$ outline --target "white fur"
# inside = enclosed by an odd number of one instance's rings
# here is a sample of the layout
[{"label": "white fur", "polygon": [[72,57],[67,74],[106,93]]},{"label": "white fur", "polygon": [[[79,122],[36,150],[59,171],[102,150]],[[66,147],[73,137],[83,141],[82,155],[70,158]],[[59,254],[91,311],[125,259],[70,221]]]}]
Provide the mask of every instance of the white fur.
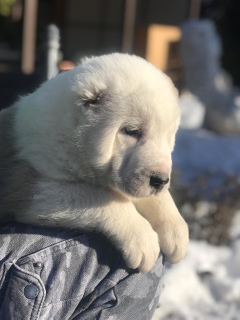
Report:
[{"label": "white fur", "polygon": [[[152,173],[165,172],[169,177],[171,173],[171,153],[173,149],[175,136],[179,121],[179,111],[174,86],[168,77],[141,58],[122,54],[113,54],[85,60],[83,64],[52,79],[45,83],[33,94],[23,98],[18,102],[14,128],[19,159],[25,160],[40,173],[41,178],[37,181],[33,191],[33,199],[26,211],[16,216],[17,220],[32,223],[98,230],[104,232],[122,252],[128,266],[145,271],[150,270],[158,257],[160,247],[170,262],[178,262],[183,258],[186,252],[188,240],[188,230],[186,224],[180,215],[168,191],[169,183],[158,194],[149,185],[149,178]],[[139,139],[126,134],[123,128],[134,130],[141,129],[142,135]]]}]

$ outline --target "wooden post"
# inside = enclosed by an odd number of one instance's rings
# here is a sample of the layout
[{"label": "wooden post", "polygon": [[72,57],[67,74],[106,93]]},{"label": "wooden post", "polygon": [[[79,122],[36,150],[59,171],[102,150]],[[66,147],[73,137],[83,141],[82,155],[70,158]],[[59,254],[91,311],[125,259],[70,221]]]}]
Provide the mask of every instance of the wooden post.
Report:
[{"label": "wooden post", "polygon": [[35,66],[35,58],[36,36],[37,14],[38,0],[25,0],[24,8],[23,23],[23,29],[22,50],[22,54],[21,69],[24,74],[31,74],[34,72]]},{"label": "wooden post", "polygon": [[191,19],[198,19],[200,15],[201,7],[201,0],[191,0],[190,6],[189,17]]},{"label": "wooden post", "polygon": [[135,32],[135,24],[136,14],[137,4],[137,0],[125,0],[125,9],[123,27],[122,49],[122,52],[127,53],[132,53],[133,49],[134,38]]},{"label": "wooden post", "polygon": [[174,42],[179,41],[181,36],[181,32],[179,28],[174,26],[170,26],[154,24],[151,24],[148,28],[147,32],[146,55],[146,59],[151,63],[161,70],[166,71],[169,52],[169,46],[170,42]]}]

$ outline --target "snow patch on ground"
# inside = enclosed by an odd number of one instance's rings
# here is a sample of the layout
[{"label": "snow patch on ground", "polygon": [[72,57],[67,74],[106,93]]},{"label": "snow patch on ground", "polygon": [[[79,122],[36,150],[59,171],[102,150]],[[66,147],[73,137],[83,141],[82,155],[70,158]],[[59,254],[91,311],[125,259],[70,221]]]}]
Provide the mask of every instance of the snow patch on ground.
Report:
[{"label": "snow patch on ground", "polygon": [[181,263],[167,267],[164,281],[165,287],[160,299],[160,307],[154,312],[153,320],[194,320],[217,320],[221,319],[228,320],[239,320],[240,308],[240,240],[234,240],[232,247],[218,247],[210,245],[203,241],[201,242],[191,240],[187,255]]},{"label": "snow patch on ground", "polygon": [[220,136],[203,129],[197,130],[188,130],[180,129],[177,135],[175,149],[173,155],[173,167],[181,170],[183,181],[188,181],[201,173],[214,172],[215,176],[219,178],[228,174],[234,173],[236,176],[240,176],[240,136]]},{"label": "snow patch on ground", "polygon": [[205,107],[196,96],[192,94],[188,91],[184,91],[179,98],[179,102],[181,113],[180,129],[177,134],[175,149],[173,155],[173,161],[174,167],[180,169],[184,179],[190,179],[202,172],[206,172],[207,170],[214,171],[218,174],[225,175],[231,173],[238,175],[240,175],[240,136],[229,136],[219,135],[204,129],[202,129],[204,123]]}]

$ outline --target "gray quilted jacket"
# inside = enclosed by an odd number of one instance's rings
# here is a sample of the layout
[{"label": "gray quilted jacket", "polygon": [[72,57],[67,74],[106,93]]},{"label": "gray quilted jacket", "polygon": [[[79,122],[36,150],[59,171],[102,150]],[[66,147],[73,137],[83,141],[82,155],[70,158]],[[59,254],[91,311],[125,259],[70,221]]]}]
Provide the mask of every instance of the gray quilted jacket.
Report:
[{"label": "gray quilted jacket", "polygon": [[127,270],[120,255],[115,249],[102,235],[92,233],[82,234],[67,230],[59,229],[35,227],[18,224],[13,224],[0,228],[0,320],[86,320],[101,319],[117,320],[121,319],[132,320],[147,320],[151,318],[158,303],[160,292],[162,288],[163,259],[161,255],[150,273],[140,273],[135,270]]}]

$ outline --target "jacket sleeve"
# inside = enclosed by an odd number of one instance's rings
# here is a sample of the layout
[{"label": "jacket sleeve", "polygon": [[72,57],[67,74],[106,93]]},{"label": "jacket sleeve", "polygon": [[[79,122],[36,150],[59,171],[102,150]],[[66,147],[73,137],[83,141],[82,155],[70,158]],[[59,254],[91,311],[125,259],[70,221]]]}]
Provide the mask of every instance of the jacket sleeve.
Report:
[{"label": "jacket sleeve", "polygon": [[159,295],[162,288],[163,260],[161,255],[150,273],[140,273],[136,271],[127,269],[120,255],[107,239],[101,235],[92,233],[81,234],[68,230],[27,226],[18,224],[12,224],[0,229],[0,320],[27,320],[42,320],[115,319],[145,320],[150,319],[158,302]]}]

